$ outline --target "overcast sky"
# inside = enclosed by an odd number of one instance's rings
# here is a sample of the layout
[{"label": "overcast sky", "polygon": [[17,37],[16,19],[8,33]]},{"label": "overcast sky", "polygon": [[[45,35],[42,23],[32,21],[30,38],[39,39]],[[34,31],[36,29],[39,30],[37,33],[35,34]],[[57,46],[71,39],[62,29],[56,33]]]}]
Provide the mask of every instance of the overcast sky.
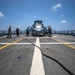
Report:
[{"label": "overcast sky", "polygon": [[0,30],[3,29],[8,29],[8,28],[11,24],[12,28],[12,29],[16,29],[16,27],[20,27],[19,28],[24,30],[25,29],[29,26],[31,26],[34,22],[36,20],[42,20],[44,25],[46,26],[46,27],[50,25],[51,26],[53,30],[75,30],[75,0],[0,0]]}]

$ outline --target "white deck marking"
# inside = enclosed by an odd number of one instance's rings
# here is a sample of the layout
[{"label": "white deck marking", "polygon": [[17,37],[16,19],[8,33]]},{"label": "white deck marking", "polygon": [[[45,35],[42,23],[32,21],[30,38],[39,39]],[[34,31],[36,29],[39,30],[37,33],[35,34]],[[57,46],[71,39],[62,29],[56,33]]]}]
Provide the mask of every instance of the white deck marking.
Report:
[{"label": "white deck marking", "polygon": [[[1,44],[9,44],[18,45],[22,45],[25,44],[23,45],[28,44],[32,44],[30,43],[0,43]],[[35,43],[34,42],[34,44],[35,44]]]},{"label": "white deck marking", "polygon": [[[39,43],[42,44],[75,44],[75,42],[66,42],[62,43],[52,42],[50,43]],[[30,43],[8,43],[6,42],[4,43],[5,42],[1,43],[0,44],[9,44],[18,45],[22,45],[25,44],[23,45],[28,44],[32,44]],[[34,42],[33,44],[35,44]]]},{"label": "white deck marking", "polygon": [[[40,50],[36,47],[35,48],[33,57],[32,64],[30,72],[30,75],[45,75],[44,67],[43,66],[42,55]],[[39,37],[37,37],[36,41],[36,45],[40,47]]]},{"label": "white deck marking", "polygon": [[75,42],[65,42],[61,43],[53,42],[51,43],[39,43],[42,44],[75,44]]}]

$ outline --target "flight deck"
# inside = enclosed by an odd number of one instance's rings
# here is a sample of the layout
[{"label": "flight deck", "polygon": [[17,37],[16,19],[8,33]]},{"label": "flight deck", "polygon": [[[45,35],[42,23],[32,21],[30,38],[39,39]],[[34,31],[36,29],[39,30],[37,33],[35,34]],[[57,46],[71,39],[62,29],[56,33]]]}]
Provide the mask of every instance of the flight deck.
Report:
[{"label": "flight deck", "polygon": [[[71,73],[75,74],[75,36],[54,34],[53,33],[52,37],[44,36],[34,36],[34,37],[30,35],[31,36],[26,36],[25,34],[21,34],[18,38],[16,35],[12,35],[12,38],[9,38],[9,39],[5,36],[0,37],[0,75],[73,75],[69,73],[70,71]],[[67,72],[59,63],[60,63],[66,68],[69,72]]]}]

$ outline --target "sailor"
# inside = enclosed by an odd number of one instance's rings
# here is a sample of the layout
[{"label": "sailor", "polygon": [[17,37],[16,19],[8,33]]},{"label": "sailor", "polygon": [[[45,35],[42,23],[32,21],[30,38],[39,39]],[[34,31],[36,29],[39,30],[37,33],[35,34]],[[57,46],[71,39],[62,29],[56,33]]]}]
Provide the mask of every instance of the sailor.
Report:
[{"label": "sailor", "polygon": [[26,30],[26,33],[28,37],[29,35],[29,26]]},{"label": "sailor", "polygon": [[48,28],[48,35],[49,37],[52,36],[52,30],[50,25]]},{"label": "sailor", "polygon": [[17,28],[16,31],[16,35],[19,36],[19,28]]},{"label": "sailor", "polygon": [[9,26],[8,31],[7,39],[8,38],[12,38],[11,35],[11,26]]}]

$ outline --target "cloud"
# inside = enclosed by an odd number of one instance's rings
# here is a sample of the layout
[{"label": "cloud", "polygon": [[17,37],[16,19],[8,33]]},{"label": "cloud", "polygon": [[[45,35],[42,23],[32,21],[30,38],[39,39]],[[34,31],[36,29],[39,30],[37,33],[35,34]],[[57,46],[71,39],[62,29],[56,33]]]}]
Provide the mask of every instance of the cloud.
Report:
[{"label": "cloud", "polygon": [[64,15],[65,14],[60,15],[63,17]]},{"label": "cloud", "polygon": [[61,23],[67,23],[67,21],[66,20],[62,20]]},{"label": "cloud", "polygon": [[58,8],[62,7],[62,5],[63,4],[59,3],[54,6],[52,8],[53,11],[57,11]]},{"label": "cloud", "polygon": [[3,17],[4,15],[1,11],[0,13],[0,17]]}]

